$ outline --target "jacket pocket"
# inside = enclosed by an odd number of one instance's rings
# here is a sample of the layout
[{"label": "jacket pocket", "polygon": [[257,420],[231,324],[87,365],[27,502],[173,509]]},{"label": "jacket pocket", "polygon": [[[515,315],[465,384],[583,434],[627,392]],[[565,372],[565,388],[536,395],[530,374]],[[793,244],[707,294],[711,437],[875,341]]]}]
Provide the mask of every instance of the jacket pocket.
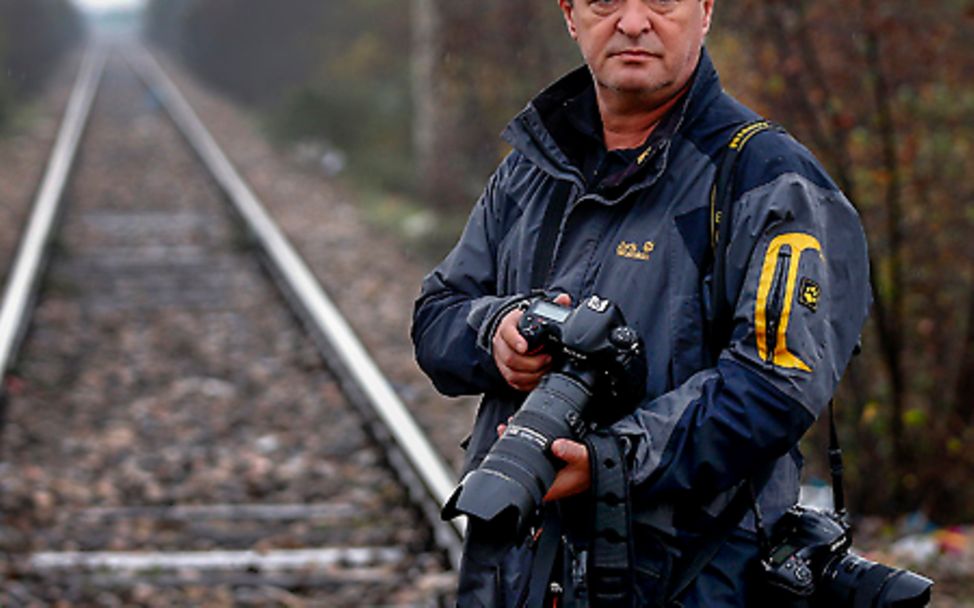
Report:
[{"label": "jacket pocket", "polygon": [[781,324],[785,300],[789,266],[791,259],[791,252],[783,247],[778,254],[774,275],[765,309],[765,316],[767,327],[765,344],[767,361],[773,363],[778,340],[778,334]]},{"label": "jacket pocket", "polygon": [[663,607],[673,567],[673,557],[671,552],[655,531],[648,527],[634,522],[632,532],[635,546],[633,562],[633,573],[636,598],[636,606]]},{"label": "jacket pocket", "polygon": [[671,332],[673,344],[669,373],[670,386],[679,386],[691,376],[706,367],[714,365],[709,348],[707,349],[705,328],[703,322],[705,311],[703,297],[699,294],[674,298],[673,305],[674,309]]}]

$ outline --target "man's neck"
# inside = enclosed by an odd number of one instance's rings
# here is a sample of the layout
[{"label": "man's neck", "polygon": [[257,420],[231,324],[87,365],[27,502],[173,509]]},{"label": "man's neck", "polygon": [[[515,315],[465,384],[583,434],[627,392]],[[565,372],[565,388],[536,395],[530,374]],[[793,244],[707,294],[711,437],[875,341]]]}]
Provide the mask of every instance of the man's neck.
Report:
[{"label": "man's neck", "polygon": [[661,102],[649,102],[642,100],[635,100],[630,96],[623,95],[613,91],[606,91],[596,85],[596,95],[603,126],[603,138],[607,150],[626,149],[636,148],[646,140],[669,110],[687,93],[688,83],[668,99]]}]

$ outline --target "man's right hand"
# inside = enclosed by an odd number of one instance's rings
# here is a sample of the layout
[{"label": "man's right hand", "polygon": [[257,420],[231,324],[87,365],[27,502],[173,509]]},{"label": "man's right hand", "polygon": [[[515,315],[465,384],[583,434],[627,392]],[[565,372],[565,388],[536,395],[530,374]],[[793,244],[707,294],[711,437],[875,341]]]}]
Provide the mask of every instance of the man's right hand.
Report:
[{"label": "man's right hand", "polygon": [[[493,356],[498,369],[508,384],[517,390],[526,392],[534,389],[551,366],[551,357],[543,352],[527,353],[528,344],[516,327],[523,313],[521,310],[513,310],[505,315],[499,324],[492,340]],[[560,294],[554,301],[557,305],[571,306],[571,298],[566,294]]]}]

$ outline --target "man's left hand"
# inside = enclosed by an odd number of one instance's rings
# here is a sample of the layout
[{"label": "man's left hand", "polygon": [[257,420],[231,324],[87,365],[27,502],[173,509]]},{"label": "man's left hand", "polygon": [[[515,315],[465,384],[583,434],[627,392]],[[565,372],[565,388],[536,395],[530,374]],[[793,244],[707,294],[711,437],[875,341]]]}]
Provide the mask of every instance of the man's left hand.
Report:
[{"label": "man's left hand", "polygon": [[584,444],[567,439],[561,438],[552,442],[551,451],[554,456],[566,463],[557,473],[552,485],[544,498],[544,502],[550,502],[585,492],[590,488],[591,482],[588,448]]}]

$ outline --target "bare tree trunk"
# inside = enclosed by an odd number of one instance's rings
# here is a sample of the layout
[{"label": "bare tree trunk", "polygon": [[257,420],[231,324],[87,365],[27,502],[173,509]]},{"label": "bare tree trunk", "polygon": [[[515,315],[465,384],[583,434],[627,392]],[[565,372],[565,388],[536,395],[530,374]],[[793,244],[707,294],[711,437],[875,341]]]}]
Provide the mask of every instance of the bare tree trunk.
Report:
[{"label": "bare tree trunk", "polygon": [[429,195],[430,185],[434,183],[433,176],[436,148],[436,133],[437,101],[435,72],[439,47],[439,34],[440,20],[435,0],[412,0],[412,88],[413,110],[413,141],[419,189],[423,195]]},{"label": "bare tree trunk", "polygon": [[[884,347],[891,375],[892,403],[891,432],[892,436],[894,467],[900,479],[911,469],[909,460],[910,448],[905,438],[904,415],[908,388],[902,355],[904,348],[904,327],[906,320],[905,302],[904,247],[901,175],[897,154],[897,137],[892,108],[891,91],[882,66],[879,34],[875,26],[871,26],[866,33],[866,54],[877,112],[877,124],[881,141],[883,167],[888,178],[885,196],[887,222],[889,281],[889,306],[887,311],[892,315],[884,329],[888,334]],[[902,504],[905,499],[905,489],[898,483],[896,499]]]},{"label": "bare tree trunk", "polygon": [[968,307],[966,332],[959,361],[958,376],[953,405],[956,417],[955,422],[965,425],[974,424],[974,289],[971,289],[968,298]]}]

